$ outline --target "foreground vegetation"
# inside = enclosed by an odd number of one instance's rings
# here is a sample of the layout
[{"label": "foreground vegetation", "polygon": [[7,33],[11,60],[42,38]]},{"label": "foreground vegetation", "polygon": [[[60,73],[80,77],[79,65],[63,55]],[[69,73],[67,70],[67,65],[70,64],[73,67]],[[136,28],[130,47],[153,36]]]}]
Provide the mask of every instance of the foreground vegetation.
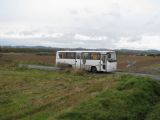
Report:
[{"label": "foreground vegetation", "polygon": [[21,68],[17,68],[17,64],[7,64],[6,65],[2,64],[0,66],[0,120],[63,120],[138,120],[158,120],[160,112],[160,83],[156,81],[151,80],[147,78],[137,77],[126,75],[104,74],[103,73],[95,74],[87,73],[79,71],[50,71],[36,70]]},{"label": "foreground vegetation", "polygon": [[112,88],[101,93],[101,94],[94,98],[88,101],[83,103],[74,109],[67,113],[65,113],[59,116],[59,120],[159,120],[160,118],[160,102],[159,104],[160,96],[160,83],[153,81],[149,80],[148,78],[144,78],[129,76],[121,76],[119,80],[117,82],[116,80],[116,85]]},{"label": "foreground vegetation", "polygon": [[70,71],[61,71],[57,72],[49,71],[33,70],[29,70],[22,68],[17,68],[5,66],[4,68],[0,67],[0,120],[13,120],[17,119],[22,120],[51,120],[55,119],[58,115],[71,109],[78,105],[82,102],[95,97],[99,93],[108,89],[114,85],[114,79],[112,75],[99,74],[99,75],[87,73]]}]

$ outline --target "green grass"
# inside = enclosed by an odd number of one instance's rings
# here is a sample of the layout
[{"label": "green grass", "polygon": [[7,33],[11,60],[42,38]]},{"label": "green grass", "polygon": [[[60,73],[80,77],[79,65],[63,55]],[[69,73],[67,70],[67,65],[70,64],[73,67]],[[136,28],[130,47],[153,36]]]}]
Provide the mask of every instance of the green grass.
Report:
[{"label": "green grass", "polygon": [[153,107],[151,112],[147,115],[146,120],[160,120],[160,102],[158,103]]},{"label": "green grass", "polygon": [[88,73],[77,71],[49,71],[37,70],[22,68],[16,68],[17,64],[10,64],[6,65],[0,65],[0,120],[63,120],[138,120],[159,120],[160,102],[159,104],[160,96],[160,83],[147,78],[139,77],[135,77],[127,75],[122,76],[111,74],[96,74]]},{"label": "green grass", "polygon": [[81,104],[75,108],[65,113],[61,114],[58,118],[60,120],[157,120],[159,119],[160,107],[159,103],[158,103],[160,99],[160,83],[149,79],[148,78],[136,77],[126,75],[119,78],[116,82],[116,83],[115,87],[109,89],[102,93],[96,97]]},{"label": "green grass", "polygon": [[111,76],[113,75],[97,74],[99,75],[87,73],[71,72],[66,72],[64,71],[58,72],[38,70],[26,69],[17,68],[13,66],[6,66],[0,68],[0,120],[9,120],[13,119],[13,120],[17,119],[22,120],[54,120],[58,115],[71,109],[75,107],[84,101],[86,101],[94,97],[101,92],[106,90],[113,86],[115,77]]}]

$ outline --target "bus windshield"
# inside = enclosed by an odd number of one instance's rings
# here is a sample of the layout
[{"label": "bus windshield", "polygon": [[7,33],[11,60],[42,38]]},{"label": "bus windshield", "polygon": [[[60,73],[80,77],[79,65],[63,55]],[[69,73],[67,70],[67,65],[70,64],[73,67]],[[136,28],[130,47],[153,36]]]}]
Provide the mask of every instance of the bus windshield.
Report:
[{"label": "bus windshield", "polygon": [[112,52],[111,53],[107,53],[107,58],[109,62],[116,62],[116,53]]}]

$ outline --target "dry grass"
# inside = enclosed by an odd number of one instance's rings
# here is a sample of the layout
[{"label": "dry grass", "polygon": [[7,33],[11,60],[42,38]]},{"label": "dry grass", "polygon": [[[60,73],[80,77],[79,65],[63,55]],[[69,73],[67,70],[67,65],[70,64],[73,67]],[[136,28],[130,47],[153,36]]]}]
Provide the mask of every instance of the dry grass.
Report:
[{"label": "dry grass", "polygon": [[[123,71],[139,72],[146,73],[156,73],[156,74],[160,73],[158,70],[159,69],[160,71],[160,67],[157,67],[157,72],[155,68],[155,71],[153,71],[153,66],[156,66],[160,64],[160,56],[155,57],[149,56],[138,56],[122,55],[118,55],[118,70]],[[136,62],[136,64],[128,68],[127,67],[128,64],[127,61]]]},{"label": "dry grass", "polygon": [[0,58],[0,63],[6,62],[10,63],[8,62],[19,62],[26,63],[24,62],[29,63],[33,63],[37,64],[35,63],[43,64],[47,64],[51,65],[55,64],[55,55],[51,56],[52,55],[43,55],[29,54],[3,54]]},{"label": "dry grass", "polygon": [[[118,55],[118,70],[121,71],[139,72],[144,73],[160,74],[160,55],[159,57],[143,56],[138,56],[122,55]],[[4,54],[6,55],[1,55],[0,60],[0,64],[9,63],[14,62],[18,63],[17,62],[36,64],[49,65],[54,65],[55,63],[55,55],[43,55],[29,54]],[[127,61],[136,62],[136,64],[128,68],[127,67],[128,64]]]}]

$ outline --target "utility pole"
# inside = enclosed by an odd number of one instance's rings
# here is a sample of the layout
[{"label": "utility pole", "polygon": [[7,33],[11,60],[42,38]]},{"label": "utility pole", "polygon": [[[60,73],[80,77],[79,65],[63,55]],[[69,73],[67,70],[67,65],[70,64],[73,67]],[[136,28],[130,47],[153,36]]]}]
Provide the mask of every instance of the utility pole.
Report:
[{"label": "utility pole", "polygon": [[1,39],[0,41],[0,54],[1,52]]},{"label": "utility pole", "polygon": [[2,57],[1,52],[2,52],[1,41],[0,39],[0,59]]},{"label": "utility pole", "polygon": [[3,47],[2,44],[2,40],[0,38],[0,55],[2,52]]},{"label": "utility pole", "polygon": [[0,39],[0,54],[2,52],[2,48],[1,41]]}]

